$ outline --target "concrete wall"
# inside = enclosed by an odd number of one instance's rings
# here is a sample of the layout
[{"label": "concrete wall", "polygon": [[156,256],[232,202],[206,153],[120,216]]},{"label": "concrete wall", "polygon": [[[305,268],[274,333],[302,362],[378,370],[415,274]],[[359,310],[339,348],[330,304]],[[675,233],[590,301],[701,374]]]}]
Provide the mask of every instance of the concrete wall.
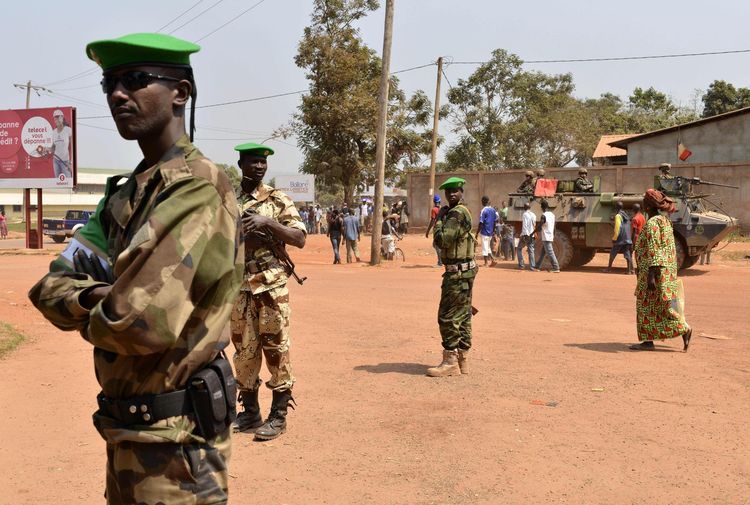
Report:
[{"label": "concrete wall", "polygon": [[[740,219],[743,230],[750,231],[750,162],[740,163],[702,164],[682,164],[673,167],[672,174],[687,177],[698,177],[707,181],[740,186],[740,189],[703,186],[696,187],[702,193],[714,194],[709,199],[723,208],[730,215]],[[441,173],[436,175],[436,188],[449,177],[458,176],[466,179],[464,198],[475,219],[481,209],[481,197],[485,195],[491,198],[491,205],[500,207],[502,201],[507,199],[508,193],[515,191],[524,179],[524,169],[487,172],[463,172]],[[658,174],[658,164],[647,166],[612,166],[588,168],[589,178],[601,177],[601,192],[641,193],[654,186],[654,176]],[[429,174],[409,174],[407,183],[409,205],[411,210],[410,227],[426,227],[429,221],[429,211],[432,205],[429,193]],[[546,177],[561,180],[577,178],[577,168],[554,168],[546,170]]]},{"label": "concrete wall", "polygon": [[[692,164],[715,163],[728,163],[745,162],[750,159],[750,114],[744,114],[706,123],[701,125],[680,130],[679,135],[683,144],[694,154],[686,161]],[[677,155],[678,131],[667,133],[631,142],[627,145],[628,157],[628,165],[656,165],[667,162],[677,166],[685,163],[678,160]]]}]

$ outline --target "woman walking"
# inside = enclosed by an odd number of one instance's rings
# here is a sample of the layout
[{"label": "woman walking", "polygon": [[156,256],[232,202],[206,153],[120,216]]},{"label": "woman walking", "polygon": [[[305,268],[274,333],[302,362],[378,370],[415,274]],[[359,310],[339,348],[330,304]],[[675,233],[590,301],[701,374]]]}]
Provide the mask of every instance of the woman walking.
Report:
[{"label": "woman walking", "polygon": [[333,264],[341,264],[339,250],[341,242],[343,223],[338,209],[334,209],[331,216],[331,219],[328,225],[328,230],[327,234],[330,238],[334,254],[334,259]]},{"label": "woman walking", "polygon": [[2,239],[6,239],[8,234],[7,221],[4,210],[0,210],[0,238]]},{"label": "woman walking", "polygon": [[637,266],[636,311],[638,339],[642,342],[629,347],[634,350],[654,350],[654,340],[662,340],[682,336],[685,351],[688,350],[692,332],[684,317],[684,297],[681,280],[677,279],[677,267],[675,241],[671,221],[662,212],[671,213],[676,211],[674,201],[659,191],[650,188],[644,196],[644,210],[649,218],[638,238],[635,248]]}]

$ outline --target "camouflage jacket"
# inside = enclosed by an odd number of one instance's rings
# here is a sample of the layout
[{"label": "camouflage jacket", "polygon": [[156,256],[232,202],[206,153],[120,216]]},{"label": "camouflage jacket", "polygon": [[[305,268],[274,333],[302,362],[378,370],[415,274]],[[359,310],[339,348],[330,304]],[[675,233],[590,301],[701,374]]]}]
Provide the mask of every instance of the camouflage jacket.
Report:
[{"label": "camouflage jacket", "polygon": [[[50,265],[50,271],[29,292],[30,299],[49,321],[62,330],[78,330],[94,347],[95,372],[104,395],[117,399],[172,391],[184,387],[188,378],[207,364],[228,344],[228,338],[223,332],[240,285],[242,274],[242,259],[238,252],[240,236],[237,204],[233,189],[226,175],[183,136],[155,166],[147,167],[143,161],[123,185],[110,191],[96,216],[102,236],[106,238],[106,255],[115,279],[107,296],[90,310],[81,305],[79,297],[86,289],[105,284],[72,270],[64,255]],[[192,434],[195,425],[188,415],[173,417],[148,425],[124,426],[115,420],[97,413],[94,417],[95,426],[107,441],[170,442],[185,443],[201,439]]]},{"label": "camouflage jacket", "polygon": [[[307,233],[306,228],[292,200],[283,192],[262,183],[249,195],[243,194],[240,198],[240,214],[250,209],[262,216],[270,218],[284,225]],[[246,268],[244,279],[241,289],[243,291],[249,291],[253,294],[258,294],[286,284],[288,277],[287,273],[268,248],[262,247],[249,251],[245,250],[245,261],[254,268]]]},{"label": "camouflage jacket", "polygon": [[593,192],[594,185],[591,181],[586,178],[582,177],[578,177],[575,181],[574,186],[574,192]]},{"label": "camouflage jacket", "polygon": [[440,249],[441,260],[445,263],[450,264],[473,259],[476,239],[472,233],[472,216],[462,199],[458,204],[448,210],[444,217],[435,223],[434,242]]},{"label": "camouflage jacket", "polygon": [[524,193],[533,194],[536,186],[537,178],[535,177],[529,180],[524,180],[522,184],[517,188],[517,193]]}]

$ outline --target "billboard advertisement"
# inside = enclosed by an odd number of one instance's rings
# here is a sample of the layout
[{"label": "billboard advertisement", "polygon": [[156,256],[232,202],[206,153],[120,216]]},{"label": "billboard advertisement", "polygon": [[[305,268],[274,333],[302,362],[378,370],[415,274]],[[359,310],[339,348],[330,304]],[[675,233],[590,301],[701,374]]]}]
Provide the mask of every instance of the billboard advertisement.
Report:
[{"label": "billboard advertisement", "polygon": [[293,175],[279,175],[275,176],[275,187],[285,193],[295,202],[311,202],[315,201],[315,176],[308,174],[297,174]]},{"label": "billboard advertisement", "polygon": [[75,107],[54,107],[50,108],[12,110],[0,110],[0,188],[71,188],[75,185],[76,171],[76,146]]}]

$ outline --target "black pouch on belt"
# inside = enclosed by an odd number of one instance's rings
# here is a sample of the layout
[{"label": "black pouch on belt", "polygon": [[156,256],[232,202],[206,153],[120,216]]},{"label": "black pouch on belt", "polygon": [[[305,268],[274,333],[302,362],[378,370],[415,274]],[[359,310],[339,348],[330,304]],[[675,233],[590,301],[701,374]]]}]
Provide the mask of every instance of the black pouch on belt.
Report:
[{"label": "black pouch on belt", "polygon": [[211,439],[227,430],[236,417],[236,383],[232,373],[231,367],[226,359],[220,357],[210,363],[207,367],[193,375],[188,382],[188,388],[196,419],[201,436],[207,439]]}]

